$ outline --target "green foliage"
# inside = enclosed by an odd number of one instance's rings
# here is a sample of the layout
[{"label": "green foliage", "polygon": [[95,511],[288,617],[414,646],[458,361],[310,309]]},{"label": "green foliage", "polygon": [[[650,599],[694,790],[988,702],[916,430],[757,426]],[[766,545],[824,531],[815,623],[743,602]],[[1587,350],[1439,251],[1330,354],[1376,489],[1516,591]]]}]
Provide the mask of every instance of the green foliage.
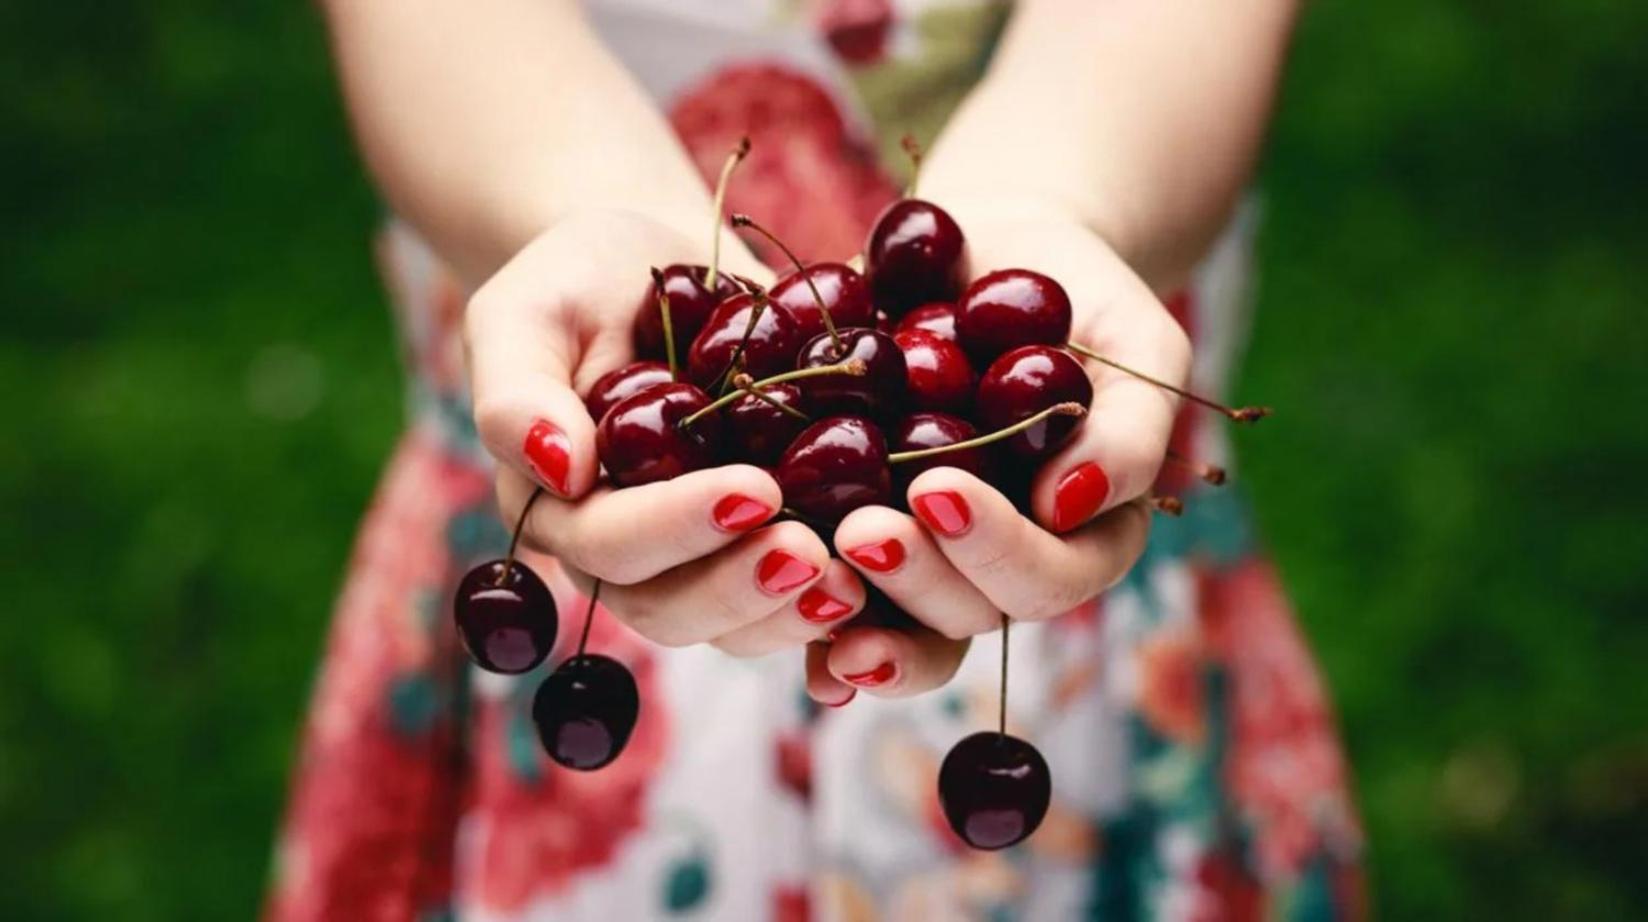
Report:
[{"label": "green foliage", "polygon": [[[1244,479],[1335,690],[1370,831],[1375,905],[1390,918],[1621,918],[1648,913],[1648,736],[1644,487],[1648,458],[1640,281],[1648,240],[1643,166],[1648,116],[1641,100],[1648,7],[1623,0],[1540,3],[1392,1],[1309,5],[1266,165],[1260,308],[1242,392],[1283,412],[1242,437]],[[352,155],[314,13],[304,4],[161,3],[9,4],[0,15],[0,303],[5,306],[0,391],[9,397],[0,444],[0,545],[7,616],[0,619],[0,918],[249,918],[259,898],[292,745],[353,527],[400,420],[390,324],[367,247],[380,213]]]}]

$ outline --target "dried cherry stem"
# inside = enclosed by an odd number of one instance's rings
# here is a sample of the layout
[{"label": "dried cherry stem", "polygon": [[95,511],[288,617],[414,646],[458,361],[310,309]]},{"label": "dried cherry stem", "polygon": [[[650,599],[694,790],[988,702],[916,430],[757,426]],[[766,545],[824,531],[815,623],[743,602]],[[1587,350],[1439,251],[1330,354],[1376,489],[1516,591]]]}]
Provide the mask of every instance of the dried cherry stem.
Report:
[{"label": "dried cherry stem", "polygon": [[1227,479],[1227,471],[1218,465],[1197,461],[1170,450],[1166,454],[1165,459],[1168,464],[1188,472],[1207,483],[1216,486],[1223,485]]},{"label": "dried cherry stem", "polygon": [[711,261],[705,280],[705,288],[713,293],[717,284],[722,232],[722,215],[724,207],[725,196],[732,174],[737,166],[750,151],[750,139],[746,136],[741,138],[736,146],[728,155],[722,166],[714,192],[713,203],[714,218]]},{"label": "dried cherry stem", "polygon": [[1011,425],[987,434],[951,444],[888,454],[888,462],[894,464],[926,458],[950,452],[980,447],[1015,435],[1053,416],[1084,416],[1088,411],[1081,403],[1071,401],[1056,404]]},{"label": "dried cherry stem", "polygon": [[1075,342],[1069,342],[1065,345],[1073,352],[1169,391],[1183,398],[1218,412],[1235,422],[1250,423],[1271,415],[1272,411],[1270,407],[1256,406],[1231,408],[1121,364],[1098,353],[1087,347]]},{"label": "dried cherry stem", "polygon": [[1004,611],[1001,616],[1001,667],[998,733],[1002,736],[1006,736],[1007,701],[1008,683],[1008,652],[1010,619]]},{"label": "dried cherry stem", "polygon": [[746,394],[765,403],[786,414],[800,420],[810,422],[811,417],[797,409],[781,402],[772,397],[757,386],[755,381],[746,373],[739,373],[733,377],[732,385]]},{"label": "dried cherry stem", "polygon": [[717,376],[707,390],[711,391],[724,390],[724,386],[730,382],[730,377],[739,366],[748,342],[754,331],[761,315],[769,304],[766,292],[757,286],[749,292],[755,301],[741,339],[729,359],[727,365]]},{"label": "dried cherry stem", "polygon": [[575,656],[582,656],[585,652],[595,613],[597,602],[603,582],[596,578],[590,595],[584,624]]},{"label": "dried cherry stem", "polygon": [[733,214],[730,220],[733,227],[738,228],[746,227],[758,233],[780,250],[783,254],[795,267],[797,273],[806,284],[820,312],[826,330],[831,340],[834,358],[840,356],[844,350],[832,317],[806,268],[791,250],[773,234],[745,214]]},{"label": "dried cherry stem", "polygon": [[[839,364],[813,367],[789,371],[750,383],[751,388],[759,389],[782,383],[813,377],[835,374],[862,376],[868,373],[867,362],[855,358]],[[678,422],[677,426],[683,428],[745,396],[745,392],[740,389],[723,395]]]},{"label": "dried cherry stem", "polygon": [[904,192],[904,198],[911,199],[916,197],[917,186],[924,157],[924,152],[912,134],[906,133],[901,138],[900,145],[911,162],[912,172],[910,180]]},{"label": "dried cherry stem", "polygon": [[514,563],[520,536],[523,530],[526,519],[536,501],[544,491],[544,487],[538,486],[533,491],[519,515],[513,531],[498,579],[496,586],[503,586]]},{"label": "dried cherry stem", "polygon": [[1170,495],[1150,494],[1147,498],[1150,505],[1157,511],[1173,517],[1178,517],[1182,515],[1184,510],[1184,505],[1181,499]]},{"label": "dried cherry stem", "polygon": [[662,273],[655,266],[650,269],[654,282],[664,339],[667,363],[672,380],[679,380],[679,372],[675,341],[673,336],[672,313]]}]

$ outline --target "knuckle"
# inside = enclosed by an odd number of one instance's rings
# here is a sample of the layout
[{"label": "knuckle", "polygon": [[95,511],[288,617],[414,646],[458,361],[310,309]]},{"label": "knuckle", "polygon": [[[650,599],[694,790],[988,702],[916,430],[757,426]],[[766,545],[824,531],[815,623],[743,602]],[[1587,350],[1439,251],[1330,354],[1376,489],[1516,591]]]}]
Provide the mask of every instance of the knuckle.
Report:
[{"label": "knuckle", "polygon": [[510,429],[515,416],[512,400],[498,395],[490,395],[476,398],[472,411],[477,430],[483,441],[497,449],[510,445],[512,441]]}]

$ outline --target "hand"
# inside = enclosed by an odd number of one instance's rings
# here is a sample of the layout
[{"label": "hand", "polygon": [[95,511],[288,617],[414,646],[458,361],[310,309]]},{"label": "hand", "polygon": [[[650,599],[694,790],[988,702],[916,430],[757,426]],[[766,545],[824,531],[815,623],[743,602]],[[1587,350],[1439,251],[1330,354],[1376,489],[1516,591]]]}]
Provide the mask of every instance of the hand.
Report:
[{"label": "hand", "polygon": [[[1031,494],[1032,521],[991,485],[955,468],[935,468],[914,479],[907,494],[914,517],[883,507],[866,507],[848,515],[834,534],[834,544],[859,573],[934,632],[940,639],[913,639],[906,631],[846,626],[831,646],[809,657],[809,692],[820,701],[838,701],[851,689],[843,678],[892,673],[884,683],[857,686],[877,695],[901,696],[937,687],[952,676],[971,636],[1000,628],[1002,613],[1021,621],[1047,620],[1090,600],[1118,581],[1141,555],[1149,529],[1150,509],[1140,498],[1151,487],[1164,456],[1176,406],[1174,395],[1095,362],[1085,361],[1096,396],[1076,439],[1039,470]],[[1179,385],[1189,372],[1189,339],[1148,288],[1099,237],[1056,211],[1017,202],[973,205],[934,197],[956,217],[968,237],[971,276],[1009,267],[1034,269],[1057,279],[1070,294],[1074,311],[1072,338],[1119,362]]]},{"label": "hand", "polygon": [[[649,292],[648,266],[708,262],[708,249],[656,221],[628,212],[591,212],[567,218],[529,244],[474,295],[467,309],[465,332],[476,423],[482,440],[499,463],[497,490],[503,515],[513,522],[538,486],[546,488],[524,524],[522,542],[556,556],[574,580],[588,591],[595,579],[603,579],[602,601],[615,616],[656,643],[674,646],[710,641],[733,653],[754,655],[821,637],[828,626],[808,619],[823,610],[840,620],[861,609],[866,594],[860,581],[808,528],[794,522],[758,527],[781,507],[780,488],[768,474],[755,466],[735,465],[698,471],[670,480],[622,490],[596,484],[599,469],[592,422],[579,396],[601,375],[632,360],[631,327]],[[771,275],[730,235],[723,240],[723,269],[766,283]]]}]

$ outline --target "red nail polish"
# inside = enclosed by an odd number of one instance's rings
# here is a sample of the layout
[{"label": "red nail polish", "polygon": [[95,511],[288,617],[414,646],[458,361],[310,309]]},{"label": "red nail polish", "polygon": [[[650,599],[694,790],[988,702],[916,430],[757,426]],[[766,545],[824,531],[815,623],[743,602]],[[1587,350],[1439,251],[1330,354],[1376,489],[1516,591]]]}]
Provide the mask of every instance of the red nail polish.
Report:
[{"label": "red nail polish", "polygon": [[1100,466],[1092,462],[1083,462],[1061,478],[1055,489],[1054,530],[1058,532],[1068,531],[1084,523],[1096,513],[1109,495],[1110,483],[1106,474]]},{"label": "red nail polish", "polygon": [[849,693],[845,698],[838,702],[824,702],[825,706],[833,708],[840,708],[845,706],[855,699],[857,693],[856,689],[849,689]]},{"label": "red nail polish", "polygon": [[875,687],[883,685],[891,681],[896,676],[897,668],[895,663],[886,662],[869,671],[855,674],[851,674],[842,676],[843,680],[854,685],[862,687]]},{"label": "red nail polish", "polygon": [[852,612],[852,606],[829,595],[816,586],[805,591],[797,601],[797,607],[802,617],[809,622],[819,624],[828,623],[839,619]]},{"label": "red nail polish", "polygon": [[896,539],[889,539],[878,544],[868,545],[844,551],[845,555],[866,568],[878,572],[886,573],[897,569],[906,559],[905,547]]},{"label": "red nail polish", "polygon": [[816,577],[821,572],[818,568],[782,550],[774,550],[767,553],[758,564],[757,580],[761,588],[768,593],[778,595],[786,594]]},{"label": "red nail polish", "polygon": [[912,502],[913,511],[928,527],[947,537],[955,537],[965,533],[971,526],[972,522],[969,508],[960,494],[952,491],[940,491],[917,496]]},{"label": "red nail polish", "polygon": [[715,524],[724,531],[741,532],[749,530],[769,518],[774,510],[764,504],[741,494],[729,494],[717,502],[712,510],[712,514]]},{"label": "red nail polish", "polygon": [[523,452],[530,466],[544,484],[564,497],[568,492],[568,478],[570,463],[570,441],[561,430],[546,420],[538,419],[530,428],[524,441]]}]

